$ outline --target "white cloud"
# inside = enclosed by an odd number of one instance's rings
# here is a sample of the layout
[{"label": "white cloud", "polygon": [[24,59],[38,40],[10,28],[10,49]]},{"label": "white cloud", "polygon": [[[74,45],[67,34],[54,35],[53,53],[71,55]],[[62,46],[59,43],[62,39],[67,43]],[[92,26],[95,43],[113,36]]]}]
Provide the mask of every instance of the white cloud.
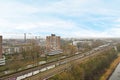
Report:
[{"label": "white cloud", "polygon": [[20,3],[16,2],[11,2],[7,1],[9,2],[0,2],[0,17],[5,18],[14,18],[14,17],[18,18],[23,16],[26,15],[30,14],[35,13],[39,10],[33,6]]},{"label": "white cloud", "polygon": [[[65,37],[119,37],[120,33],[119,23],[120,21],[119,17],[120,11],[117,9],[120,9],[112,6],[112,4],[109,8],[109,4],[107,4],[102,0],[61,0],[59,1],[51,2],[47,2],[47,4],[45,5],[41,5],[37,6],[32,4],[28,4],[17,2],[1,2],[0,5],[0,29],[1,27],[0,31],[1,33],[6,32],[13,32],[13,31],[21,33],[27,32],[34,33],[47,33],[47,34],[51,33],[55,33]],[[101,31],[95,29],[97,28],[91,28],[91,26],[101,27],[105,29],[106,30]],[[91,22],[92,25],[87,25],[86,21],[87,22]],[[78,18],[76,19],[71,19],[73,18]],[[113,22],[117,22],[118,23],[113,23]],[[52,16],[50,15],[51,13],[52,15]],[[64,17],[59,17],[62,16]],[[57,14],[57,18],[56,16]]]},{"label": "white cloud", "polygon": [[38,8],[40,13],[54,13],[61,14],[69,16],[82,16],[90,13],[93,14],[97,14],[101,15],[112,16],[119,15],[120,11],[117,9],[111,7],[107,7],[110,5],[104,3],[104,1],[102,0],[90,0],[92,1],[86,0],[73,0],[75,1],[71,0],[63,0],[56,2],[52,3],[48,3],[48,5],[43,6],[39,6]]}]

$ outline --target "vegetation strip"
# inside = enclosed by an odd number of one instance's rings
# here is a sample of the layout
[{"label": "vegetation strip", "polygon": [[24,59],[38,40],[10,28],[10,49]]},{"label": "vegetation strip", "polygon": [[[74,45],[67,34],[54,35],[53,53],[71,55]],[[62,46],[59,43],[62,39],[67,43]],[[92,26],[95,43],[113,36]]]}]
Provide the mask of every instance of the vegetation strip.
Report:
[{"label": "vegetation strip", "polygon": [[109,78],[112,74],[117,66],[120,62],[120,55],[118,58],[113,61],[109,68],[109,69],[106,70],[105,74],[103,74],[103,76],[99,79],[102,80],[108,80]]},{"label": "vegetation strip", "polygon": [[117,55],[113,49],[109,50],[108,50],[104,52],[101,54],[89,59],[89,60],[84,62],[80,64],[73,64],[73,67],[68,71],[64,72],[49,79],[50,80],[99,80],[102,74],[105,72],[106,68],[108,68],[112,61],[117,58]]}]

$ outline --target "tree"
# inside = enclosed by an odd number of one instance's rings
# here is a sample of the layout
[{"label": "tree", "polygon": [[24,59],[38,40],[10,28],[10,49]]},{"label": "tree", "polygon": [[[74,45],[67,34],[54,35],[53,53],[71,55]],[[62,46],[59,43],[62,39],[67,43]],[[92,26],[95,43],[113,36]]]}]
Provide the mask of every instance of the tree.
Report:
[{"label": "tree", "polygon": [[63,74],[59,76],[58,80],[75,80],[71,73],[67,72],[64,72]]},{"label": "tree", "polygon": [[74,80],[84,80],[85,74],[84,73],[84,69],[82,68],[77,64],[73,64],[73,65],[70,72],[74,77]]},{"label": "tree", "polygon": [[19,59],[19,56],[13,56],[13,61],[12,61],[10,65],[9,63],[9,69],[11,70],[15,70],[16,71],[22,67],[23,66],[23,62]]},{"label": "tree", "polygon": [[[56,76],[55,75],[55,79],[53,76],[53,80],[99,80],[99,79],[106,69],[107,68],[108,68],[110,64],[117,56],[117,54],[113,52],[115,52],[115,50],[111,48],[107,50],[102,52],[101,54],[95,56],[85,60],[81,63],[79,64],[73,63],[71,69]],[[51,78],[50,80],[52,80]]]},{"label": "tree", "polygon": [[85,52],[90,50],[91,49],[92,49],[91,45],[90,45],[87,43],[82,43],[78,42],[77,45],[78,51]]},{"label": "tree", "polygon": [[67,56],[73,55],[77,52],[77,48],[73,45],[67,44],[62,47],[64,54],[69,55]]}]

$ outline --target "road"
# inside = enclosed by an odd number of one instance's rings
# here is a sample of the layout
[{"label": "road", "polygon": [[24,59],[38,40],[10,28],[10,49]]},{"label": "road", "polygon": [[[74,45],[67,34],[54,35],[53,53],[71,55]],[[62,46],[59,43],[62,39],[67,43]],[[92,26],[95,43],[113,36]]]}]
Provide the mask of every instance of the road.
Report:
[{"label": "road", "polygon": [[[48,78],[53,75],[56,75],[54,74],[62,71],[66,69],[64,68],[67,68],[71,65],[68,65],[68,63],[76,60],[81,59],[81,60],[87,58],[87,57],[95,55],[97,52],[97,54],[102,51],[106,50],[107,48],[112,47],[110,44],[105,44],[107,45],[98,46],[100,47],[95,48],[92,50],[83,54],[78,54],[74,56],[67,58],[54,62],[53,62],[39,66],[32,68],[22,71],[20,71],[16,73],[10,75],[4,76],[0,78],[2,80],[15,80],[13,79],[17,80],[16,79],[18,80],[23,79],[27,77],[29,77],[35,75],[36,77],[36,74],[41,74],[40,78],[35,79],[38,80],[42,79],[40,80],[42,80],[46,78]],[[27,78],[26,80],[35,80],[33,79]],[[51,72],[47,71],[49,70],[53,70]],[[67,63],[67,67],[66,65]]]}]

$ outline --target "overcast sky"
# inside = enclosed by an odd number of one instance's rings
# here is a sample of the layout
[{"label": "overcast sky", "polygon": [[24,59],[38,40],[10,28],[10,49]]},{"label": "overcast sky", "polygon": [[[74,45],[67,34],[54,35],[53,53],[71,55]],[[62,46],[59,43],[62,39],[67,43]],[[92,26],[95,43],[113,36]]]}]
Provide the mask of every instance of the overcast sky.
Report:
[{"label": "overcast sky", "polygon": [[44,36],[51,35],[49,34],[54,33],[62,37],[79,37],[77,38],[84,37],[120,37],[120,0],[0,0],[0,34],[4,35],[2,36],[10,35],[14,34],[14,37],[20,34],[26,33],[33,36],[35,35]]}]

